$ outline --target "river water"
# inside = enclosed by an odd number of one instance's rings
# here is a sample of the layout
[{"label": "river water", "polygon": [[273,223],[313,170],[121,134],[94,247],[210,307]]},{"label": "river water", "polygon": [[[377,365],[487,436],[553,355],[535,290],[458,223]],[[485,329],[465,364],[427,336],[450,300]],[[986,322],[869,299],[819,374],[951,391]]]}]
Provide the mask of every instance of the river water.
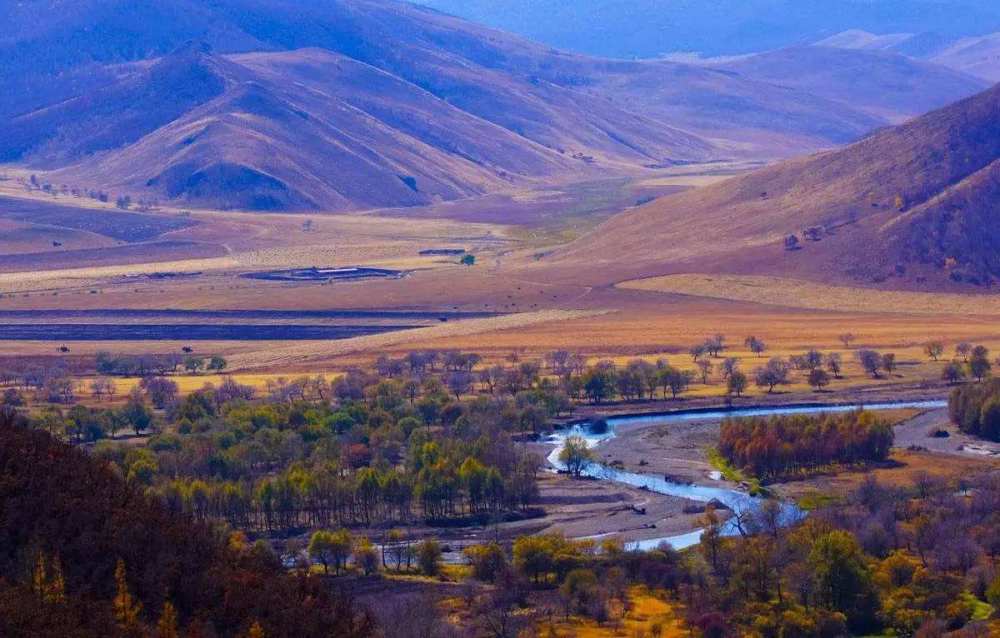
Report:
[{"label": "river water", "polygon": [[[932,409],[947,407],[947,401],[918,401],[835,405],[796,405],[742,408],[726,410],[697,410],[607,419],[608,429],[596,434],[589,425],[578,425],[550,436],[548,440],[556,446],[546,459],[555,470],[565,470],[565,465],[558,459],[568,436],[581,436],[592,448],[616,436],[616,429],[623,426],[635,426],[650,427],[688,421],[712,421],[738,417],[846,412],[863,408],[867,410],[881,410],[905,408]],[[716,500],[724,504],[732,511],[746,511],[758,506],[762,501],[741,491],[720,487],[672,482],[660,476],[623,471],[596,463],[591,463],[583,471],[584,476],[644,489],[656,493],[706,503]],[[633,542],[627,545],[628,549],[651,550],[665,543],[679,550],[697,545],[704,530],[697,529],[687,533]],[[793,503],[782,503],[781,517],[786,524],[799,520],[805,514]],[[723,526],[722,534],[733,535],[738,532],[731,522]]]}]

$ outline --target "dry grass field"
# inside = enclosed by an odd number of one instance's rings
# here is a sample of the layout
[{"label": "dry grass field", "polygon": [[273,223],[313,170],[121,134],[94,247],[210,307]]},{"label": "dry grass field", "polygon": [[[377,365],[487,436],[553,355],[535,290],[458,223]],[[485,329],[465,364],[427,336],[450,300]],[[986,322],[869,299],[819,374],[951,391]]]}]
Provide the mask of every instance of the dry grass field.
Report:
[{"label": "dry grass field", "polygon": [[617,286],[627,289],[669,293],[728,300],[752,302],[785,307],[846,312],[867,312],[914,315],[976,315],[1000,316],[1000,296],[984,294],[964,294],[877,290],[868,288],[826,285],[811,281],[765,276],[697,274],[678,274],[623,282]]}]

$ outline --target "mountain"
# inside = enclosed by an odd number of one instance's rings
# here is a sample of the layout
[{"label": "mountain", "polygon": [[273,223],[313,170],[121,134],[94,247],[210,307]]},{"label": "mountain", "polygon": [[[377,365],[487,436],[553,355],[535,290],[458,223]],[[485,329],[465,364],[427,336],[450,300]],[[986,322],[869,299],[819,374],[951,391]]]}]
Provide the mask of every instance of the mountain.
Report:
[{"label": "mountain", "polygon": [[831,46],[798,46],[740,58],[722,63],[718,66],[757,80],[783,85],[833,101],[848,103],[873,116],[897,122],[921,114],[961,97],[968,96],[987,88],[986,82],[947,67],[914,59],[888,50],[861,48],[850,49]]},{"label": "mountain", "polygon": [[993,0],[787,0],[620,0],[612,3],[605,0],[505,0],[419,0],[422,4],[567,50],[601,56],[651,58],[674,52],[697,52],[707,56],[746,54],[813,42],[845,30],[856,29],[880,33],[917,33],[936,32],[949,40],[1000,29],[1000,6]]},{"label": "mountain", "polygon": [[[33,90],[0,96],[0,158],[48,171],[53,182],[199,206],[261,210],[345,210],[422,205],[546,181],[627,172],[682,163],[729,159],[774,159],[850,142],[875,129],[980,88],[972,81],[931,65],[880,63],[868,82],[857,82],[851,72],[828,72],[823,64],[862,64],[819,56],[799,64],[777,54],[735,70],[660,60],[636,61],[604,59],[562,52],[421,7],[387,0],[169,0],[137,6],[125,0],[88,0],[60,14],[57,0],[31,0],[35,14],[5,4],[0,13],[19,28],[0,39],[0,73]],[[35,24],[30,16],[59,13],[51,23]],[[795,82],[780,77],[782,67],[802,74]],[[879,55],[860,51],[842,57]]]},{"label": "mountain", "polygon": [[[615,216],[592,233],[550,257],[551,266],[584,267],[597,282],[676,272],[720,272],[788,275],[817,279],[918,287],[955,285],[959,282],[987,285],[1000,278],[1000,90],[999,86],[894,128],[883,130],[843,149],[785,162],[705,188],[663,198],[641,208]],[[795,234],[801,250],[786,251],[783,241]]]}]

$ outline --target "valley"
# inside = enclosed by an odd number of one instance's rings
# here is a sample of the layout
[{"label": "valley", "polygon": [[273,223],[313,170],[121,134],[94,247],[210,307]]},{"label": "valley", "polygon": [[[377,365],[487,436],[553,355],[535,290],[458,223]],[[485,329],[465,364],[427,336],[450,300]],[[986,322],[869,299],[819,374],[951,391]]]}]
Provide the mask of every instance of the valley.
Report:
[{"label": "valley", "polygon": [[[967,0],[951,22],[923,0],[904,0],[892,21],[848,2],[807,16],[787,3],[722,10],[685,7],[663,32],[710,19],[732,41],[655,52],[633,22],[635,57],[618,42],[594,43],[587,23],[569,33],[512,25],[481,2],[448,10],[483,16],[485,25],[395,0],[165,0],[151,5],[89,0],[75,7],[39,0],[36,7],[0,7],[14,31],[0,40],[0,76],[12,89],[0,98],[0,474],[0,504],[16,503],[17,516],[1,523],[0,634],[98,636],[343,636],[347,638],[519,638],[523,636],[693,636],[698,637],[988,636],[1000,627],[1000,582],[994,559],[1000,484],[1000,112],[991,6]],[[838,599],[824,575],[833,572],[854,588]],[[922,31],[934,14],[943,32]],[[203,554],[180,539],[201,539]]]}]

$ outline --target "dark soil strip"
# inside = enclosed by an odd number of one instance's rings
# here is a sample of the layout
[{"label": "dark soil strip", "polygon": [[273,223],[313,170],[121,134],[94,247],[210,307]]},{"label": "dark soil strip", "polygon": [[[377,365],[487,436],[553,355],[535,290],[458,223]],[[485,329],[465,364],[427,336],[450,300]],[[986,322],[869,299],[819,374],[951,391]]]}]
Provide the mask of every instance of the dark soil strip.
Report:
[{"label": "dark soil strip", "polygon": [[187,318],[194,320],[217,319],[366,319],[411,320],[425,320],[436,321],[443,318],[453,319],[483,318],[496,316],[500,313],[477,312],[406,310],[278,310],[264,309],[240,310],[139,309],[39,309],[35,310],[0,310],[0,320],[80,318],[154,318],[158,317]]},{"label": "dark soil strip", "polygon": [[73,206],[71,202],[60,204],[12,198],[0,197],[0,217],[15,220],[96,233],[121,241],[132,242],[141,242],[151,240],[167,232],[174,231],[193,226],[199,222],[187,217],[146,214],[135,212],[77,207]]},{"label": "dark soil strip", "polygon": [[220,245],[207,243],[172,240],[101,248],[69,250],[57,250],[35,253],[0,255],[0,272],[11,272],[122,265],[155,261],[161,262],[188,259],[218,257],[226,254],[225,248]]},{"label": "dark soil strip", "polygon": [[307,340],[336,340],[414,328],[418,326],[329,326],[307,325],[236,325],[214,324],[165,324],[161,325],[139,324],[125,325],[103,324],[0,324],[0,340],[79,341],[228,341]]}]

